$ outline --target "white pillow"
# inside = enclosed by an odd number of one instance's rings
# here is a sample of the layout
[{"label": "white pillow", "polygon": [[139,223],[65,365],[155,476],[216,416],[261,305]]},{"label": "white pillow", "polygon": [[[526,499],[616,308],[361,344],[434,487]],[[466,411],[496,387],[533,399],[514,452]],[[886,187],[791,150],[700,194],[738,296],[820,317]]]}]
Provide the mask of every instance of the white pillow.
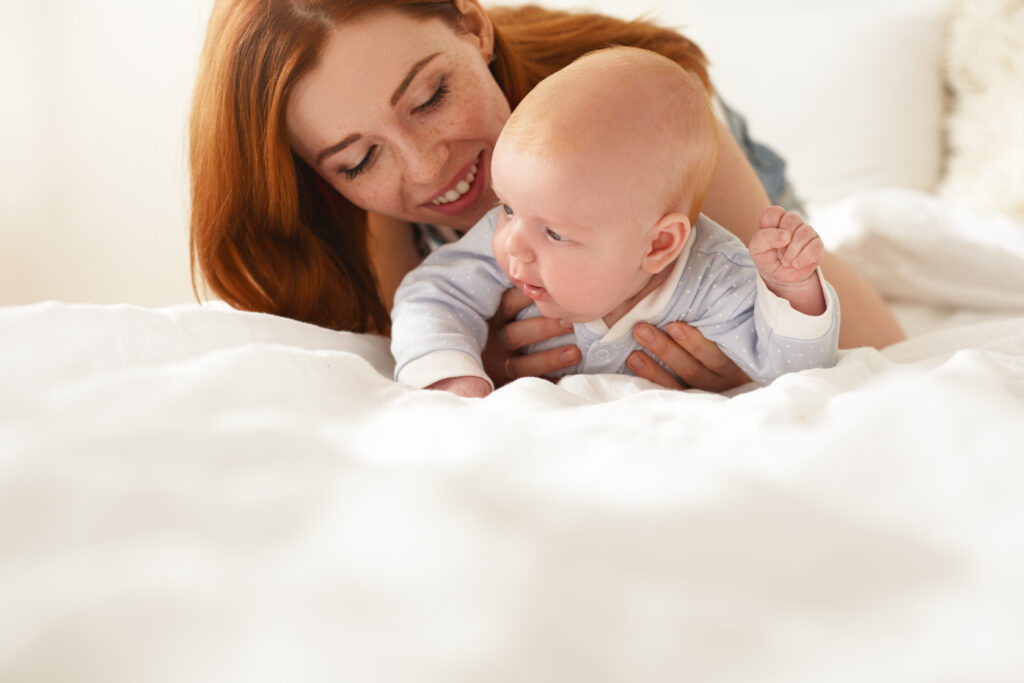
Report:
[{"label": "white pillow", "polygon": [[948,122],[950,156],[947,173],[941,188],[942,193],[981,208],[1001,211],[1024,223],[1024,4],[1019,0],[955,0],[950,16],[949,37],[947,57],[948,77],[953,99],[953,109]]},{"label": "white pillow", "polygon": [[944,4],[941,0],[863,0],[856,3],[807,0],[713,0],[681,2],[652,2],[651,19],[678,29],[701,45],[711,61],[711,78],[722,97],[747,117],[752,137],[774,147],[788,161],[790,175],[798,195],[810,202],[837,198],[862,189],[892,185],[933,191],[941,171],[943,102],[942,51]]}]

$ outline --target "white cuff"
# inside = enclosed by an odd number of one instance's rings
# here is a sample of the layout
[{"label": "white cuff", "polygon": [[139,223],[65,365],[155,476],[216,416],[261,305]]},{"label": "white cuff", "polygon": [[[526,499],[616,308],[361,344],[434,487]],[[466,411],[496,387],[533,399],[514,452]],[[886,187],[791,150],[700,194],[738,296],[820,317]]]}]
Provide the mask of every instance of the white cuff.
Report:
[{"label": "white cuff", "polygon": [[453,350],[444,350],[429,353],[406,364],[397,374],[396,380],[403,383],[419,388],[424,388],[444,379],[465,376],[476,376],[484,379],[494,388],[493,382],[486,374],[477,359],[465,352]]},{"label": "white cuff", "polygon": [[767,324],[778,335],[794,339],[809,340],[817,339],[829,332],[835,322],[835,313],[836,309],[834,292],[824,279],[819,267],[816,272],[826,303],[825,311],[817,316],[806,315],[794,309],[788,300],[773,293],[758,273],[757,278],[757,289],[758,305]]}]

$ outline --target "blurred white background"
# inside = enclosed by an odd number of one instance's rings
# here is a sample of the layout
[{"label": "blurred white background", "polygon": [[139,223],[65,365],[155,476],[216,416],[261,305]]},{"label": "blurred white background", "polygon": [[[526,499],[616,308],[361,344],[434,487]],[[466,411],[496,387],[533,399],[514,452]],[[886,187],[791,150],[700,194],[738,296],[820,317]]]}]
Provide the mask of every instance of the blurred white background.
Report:
[{"label": "blurred white background", "polygon": [[[187,118],[191,89],[211,0],[0,0],[0,67],[3,80],[3,103],[0,113],[0,304],[30,303],[49,299],[99,303],[127,302],[153,306],[193,301],[188,264]],[[704,47],[712,61],[712,77],[723,96],[748,116],[754,136],[775,146],[788,158],[798,190],[809,200],[833,198],[863,186],[897,184],[932,190],[939,171],[941,95],[939,14],[933,8],[943,0],[871,0],[855,4],[830,0],[542,0],[545,6],[592,9],[632,19],[643,14],[683,30]]]},{"label": "blurred white background", "polygon": [[49,299],[79,302],[128,302],[157,305],[193,300],[188,270],[186,142],[187,110],[202,37],[212,0],[91,0],[0,0],[0,63],[4,93],[0,121],[0,304],[27,303]]}]

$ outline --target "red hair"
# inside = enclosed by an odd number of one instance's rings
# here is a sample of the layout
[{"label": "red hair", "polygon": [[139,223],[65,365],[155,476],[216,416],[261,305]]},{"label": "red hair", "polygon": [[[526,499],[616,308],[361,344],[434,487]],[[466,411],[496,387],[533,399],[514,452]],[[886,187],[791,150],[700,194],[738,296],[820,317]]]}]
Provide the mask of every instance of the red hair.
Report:
[{"label": "red hair", "polygon": [[[373,10],[393,8],[418,18],[437,17],[461,31],[461,14],[451,0],[217,0],[210,19],[194,93],[190,124],[191,218],[190,252],[194,287],[199,295],[199,270],[210,290],[236,308],[276,314],[335,329],[387,333],[391,323],[378,288],[369,253],[366,213],[350,203],[289,149],[284,114],[289,95],[296,82],[316,64],[332,26]],[[495,27],[495,60],[491,70],[513,107],[542,79],[589,51],[610,45],[630,45],[658,51],[693,72],[711,92],[703,53],[691,42],[675,32],[641,21],[627,22],[595,14],[568,13],[528,6],[488,10]]]}]

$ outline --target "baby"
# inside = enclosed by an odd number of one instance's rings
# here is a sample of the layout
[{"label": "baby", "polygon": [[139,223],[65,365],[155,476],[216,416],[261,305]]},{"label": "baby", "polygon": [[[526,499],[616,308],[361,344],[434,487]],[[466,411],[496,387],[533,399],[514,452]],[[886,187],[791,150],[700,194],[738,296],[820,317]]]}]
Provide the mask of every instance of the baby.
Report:
[{"label": "baby", "polygon": [[684,320],[713,341],[755,381],[764,385],[785,372],[834,364],[839,328],[839,300],[818,269],[824,253],[820,237],[796,215],[775,207],[766,210],[749,246],[699,212],[716,162],[717,134],[709,96],[699,81],[671,60],[642,49],[615,47],[589,53],[538,84],[513,112],[495,145],[491,167],[493,188],[501,203],[457,242],[440,248],[406,276],[395,296],[392,333],[396,380],[416,386],[448,390],[463,396],[486,396],[494,387],[480,360],[489,325],[505,289],[516,285],[536,303],[525,311],[572,322],[572,333],[542,346],[576,343],[583,355],[580,364],[566,372],[622,373],[627,356],[637,347],[630,332],[639,321],[661,326]]}]

